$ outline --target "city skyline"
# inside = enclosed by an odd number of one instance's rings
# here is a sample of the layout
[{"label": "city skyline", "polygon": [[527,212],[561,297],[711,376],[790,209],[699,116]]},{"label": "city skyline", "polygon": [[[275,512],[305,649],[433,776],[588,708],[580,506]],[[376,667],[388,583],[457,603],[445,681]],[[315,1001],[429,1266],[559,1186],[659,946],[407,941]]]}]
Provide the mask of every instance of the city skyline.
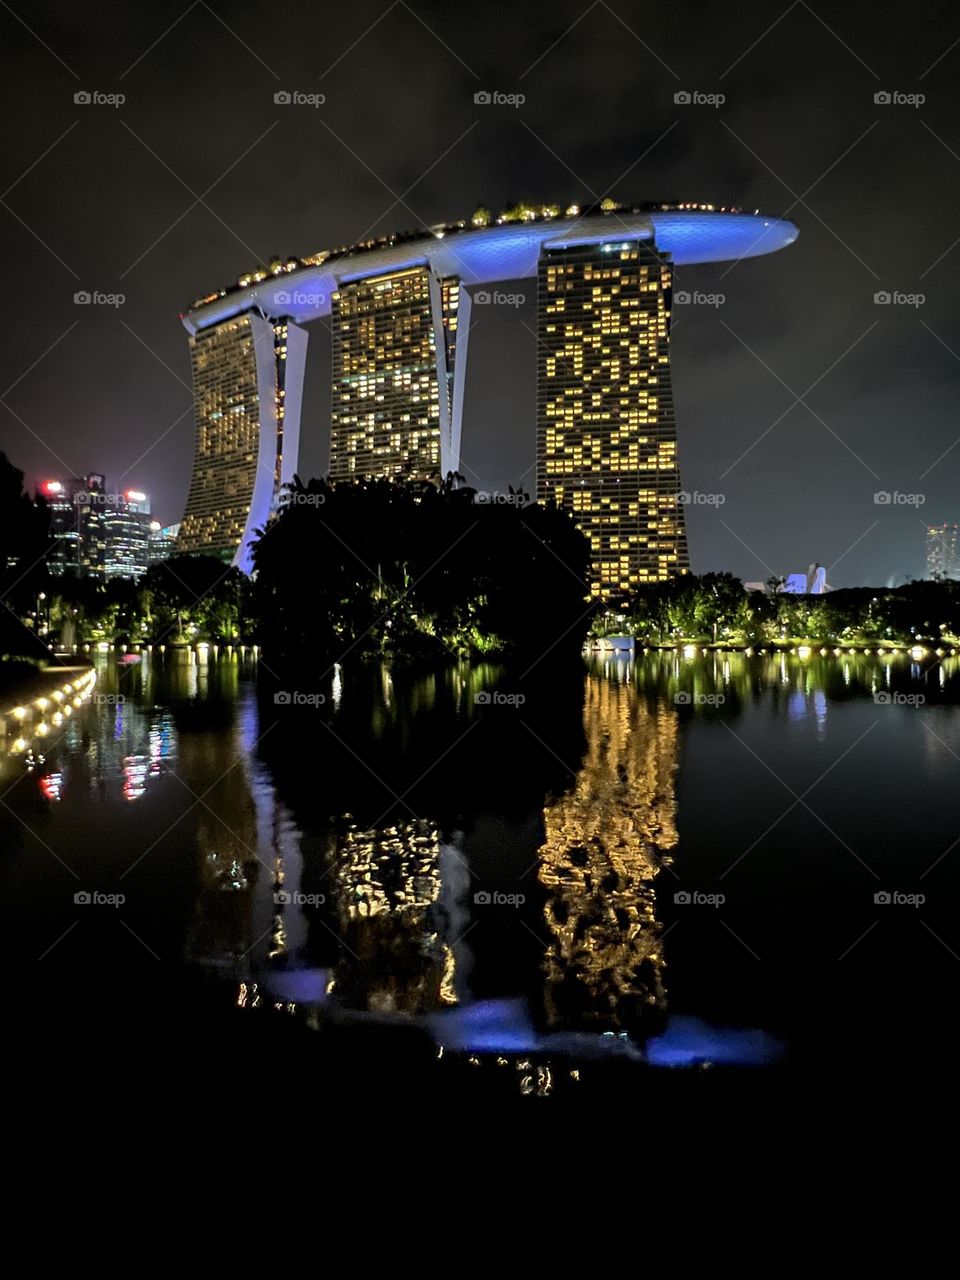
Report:
[{"label": "city skyline", "polygon": [[[672,328],[677,368],[698,372],[675,380],[676,409],[682,430],[693,572],[724,568],[752,581],[816,557],[838,585],[897,581],[922,572],[924,526],[956,519],[960,459],[953,406],[960,376],[960,341],[950,303],[957,254],[950,218],[960,187],[954,124],[956,50],[946,6],[928,6],[905,54],[885,5],[826,21],[797,4],[772,26],[747,5],[726,5],[708,20],[684,3],[649,16],[641,31],[628,13],[561,3],[532,22],[508,19],[493,28],[477,12],[364,5],[319,20],[294,0],[288,20],[305,37],[268,51],[255,37],[266,7],[214,15],[201,4],[172,29],[144,6],[139,21],[104,30],[71,20],[55,30],[2,13],[13,130],[4,170],[8,241],[31,282],[0,360],[3,448],[30,477],[98,470],[129,482],[148,464],[155,511],[166,525],[186,508],[193,453],[189,356],[176,318],[203,284],[227,281],[276,253],[370,236],[532,196],[587,201],[638,191],[727,200],[794,218],[803,233],[792,254],[770,264],[686,268]],[[490,451],[475,484],[490,491],[530,479],[535,458],[535,288],[530,278],[505,291],[520,298],[496,328],[475,308],[471,344],[482,392],[467,416],[489,429]],[[321,428],[330,421],[329,370],[316,369],[306,381],[302,421]],[[329,455],[319,443],[303,468],[309,476],[327,471]],[[357,111],[350,88],[359,75],[368,87]],[[474,465],[477,441],[466,431],[461,451]],[[694,48],[684,34],[695,20],[704,37]],[[900,213],[906,200],[913,224],[904,238]],[[916,500],[876,504],[883,491]]]}]

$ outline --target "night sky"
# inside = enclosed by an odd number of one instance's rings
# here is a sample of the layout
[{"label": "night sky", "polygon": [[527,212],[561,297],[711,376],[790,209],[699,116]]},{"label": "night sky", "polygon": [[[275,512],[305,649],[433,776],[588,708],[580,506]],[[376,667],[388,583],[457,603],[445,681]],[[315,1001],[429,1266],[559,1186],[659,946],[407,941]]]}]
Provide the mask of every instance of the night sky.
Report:
[{"label": "night sky", "polygon": [[[693,571],[728,569],[750,581],[824,562],[832,585],[887,584],[923,574],[924,523],[960,520],[960,315],[956,303],[960,255],[960,14],[953,3],[632,3],[303,2],[0,2],[0,92],[6,123],[0,168],[0,221],[9,294],[0,357],[0,445],[32,484],[46,476],[104,471],[112,484],[147,489],[164,524],[181,517],[192,465],[193,433],[187,336],[178,315],[193,300],[270,258],[337,247],[367,236],[467,217],[481,201],[496,210],[511,202],[689,199],[731,204],[793,219],[801,232],[792,248],[754,261],[683,269],[676,289],[725,296],[724,304],[675,307],[673,367],[683,488],[725,500],[688,509]],[[526,280],[523,308],[475,308],[463,460],[468,480],[482,490],[534,484],[535,281]],[[312,325],[301,473],[324,470],[328,429],[328,333]],[[274,105],[277,90],[326,95],[322,107]],[[77,290],[126,295],[123,305],[75,306]],[[526,96],[522,106],[474,104],[480,89]],[[74,104],[77,91],[126,95],[123,105]],[[725,95],[722,106],[675,103],[679,92]],[[879,292],[925,296],[922,303],[875,304]],[[927,100],[875,104],[874,94],[897,92]],[[877,491],[912,496],[913,502],[876,504]]]}]

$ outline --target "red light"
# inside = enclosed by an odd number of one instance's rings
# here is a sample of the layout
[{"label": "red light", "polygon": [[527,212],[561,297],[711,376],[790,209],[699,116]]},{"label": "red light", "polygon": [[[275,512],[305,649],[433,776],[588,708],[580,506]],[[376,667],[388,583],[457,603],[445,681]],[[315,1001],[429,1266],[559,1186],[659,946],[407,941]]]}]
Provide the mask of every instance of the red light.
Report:
[{"label": "red light", "polygon": [[49,493],[61,493],[63,486],[59,481],[49,481],[44,483],[44,489]]}]

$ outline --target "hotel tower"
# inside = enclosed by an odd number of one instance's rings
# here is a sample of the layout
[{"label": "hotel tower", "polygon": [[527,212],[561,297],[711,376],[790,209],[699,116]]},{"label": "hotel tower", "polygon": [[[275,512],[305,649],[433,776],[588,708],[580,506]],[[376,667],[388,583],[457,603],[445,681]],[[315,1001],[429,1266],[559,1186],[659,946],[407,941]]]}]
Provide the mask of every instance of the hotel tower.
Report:
[{"label": "hotel tower", "polygon": [[489,285],[537,277],[537,497],[568,510],[591,542],[590,595],[612,599],[641,584],[689,572],[670,374],[670,315],[674,269],[691,264],[748,259],[782,249],[798,236],[794,224],[743,210],[692,203],[625,205],[606,199],[597,207],[519,204],[495,217],[482,207],[471,218],[258,267],[232,285],[197,300],[181,318],[190,335],[196,431],[194,469],[177,545],[178,552],[215,554],[249,571],[251,542],[279,506],[281,489],[298,471],[301,407],[307,336],[302,324],[325,319],[332,333],[330,471],[331,479],[398,478],[436,482],[460,468],[472,298]]}]

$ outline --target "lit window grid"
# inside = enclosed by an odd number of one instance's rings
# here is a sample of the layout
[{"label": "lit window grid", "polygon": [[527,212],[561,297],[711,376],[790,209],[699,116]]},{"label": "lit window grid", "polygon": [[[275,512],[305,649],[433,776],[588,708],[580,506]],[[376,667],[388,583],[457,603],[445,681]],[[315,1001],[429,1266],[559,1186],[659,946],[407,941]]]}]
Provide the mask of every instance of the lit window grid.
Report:
[{"label": "lit window grid", "polygon": [[572,510],[591,545],[591,592],[597,596],[615,595],[643,582],[663,580],[689,570],[676,450],[676,432],[669,369],[669,332],[672,268],[648,243],[634,242],[610,252],[608,246],[579,246],[543,252],[539,274],[538,433],[538,496]]}]

